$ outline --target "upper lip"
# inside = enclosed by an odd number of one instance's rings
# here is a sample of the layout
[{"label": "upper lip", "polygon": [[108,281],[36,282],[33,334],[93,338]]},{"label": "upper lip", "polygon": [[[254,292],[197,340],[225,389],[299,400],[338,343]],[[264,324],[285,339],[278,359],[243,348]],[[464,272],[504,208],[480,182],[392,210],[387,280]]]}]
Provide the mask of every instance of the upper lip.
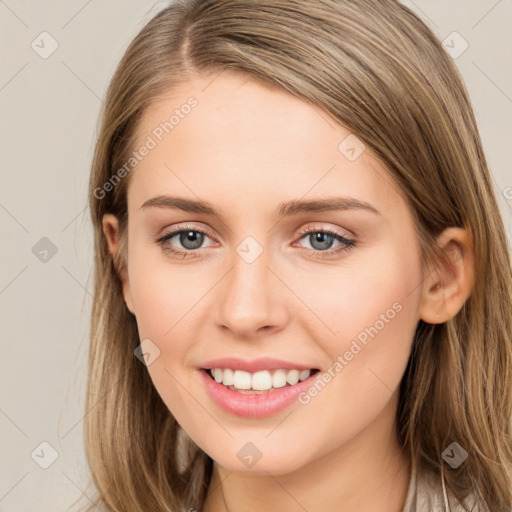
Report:
[{"label": "upper lip", "polygon": [[291,369],[304,370],[314,369],[314,366],[306,365],[285,360],[266,357],[251,360],[232,357],[227,357],[218,359],[207,361],[202,364],[201,368],[205,369],[222,368],[227,368],[235,370],[242,370],[252,373],[264,370]]}]

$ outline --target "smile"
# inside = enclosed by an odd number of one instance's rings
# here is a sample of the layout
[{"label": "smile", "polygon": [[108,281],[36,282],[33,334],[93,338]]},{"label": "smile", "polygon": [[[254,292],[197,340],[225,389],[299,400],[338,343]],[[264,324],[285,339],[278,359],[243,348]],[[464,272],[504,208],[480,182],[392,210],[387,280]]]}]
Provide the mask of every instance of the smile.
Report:
[{"label": "smile", "polygon": [[[208,397],[225,412],[238,416],[254,419],[271,416],[298,402],[298,396],[312,385],[317,378],[321,377],[321,373],[318,369],[304,370],[290,369],[292,370],[278,369],[273,371],[263,370],[252,373],[241,370],[235,370],[227,368],[222,369],[218,368],[210,369],[202,368],[197,372]],[[223,384],[225,378],[227,383],[233,382],[227,385]],[[273,386],[274,378],[278,387]],[[243,389],[238,389],[235,385],[239,386]],[[223,381],[218,383],[217,379]]]},{"label": "smile", "polygon": [[286,369],[278,369],[271,371],[266,370],[258,371],[253,373],[241,370],[235,370],[228,368],[214,368],[209,370],[210,375],[216,382],[221,384],[234,391],[249,393],[260,393],[269,391],[287,386],[292,386],[307,379],[309,376],[319,370],[313,369],[308,370]]}]

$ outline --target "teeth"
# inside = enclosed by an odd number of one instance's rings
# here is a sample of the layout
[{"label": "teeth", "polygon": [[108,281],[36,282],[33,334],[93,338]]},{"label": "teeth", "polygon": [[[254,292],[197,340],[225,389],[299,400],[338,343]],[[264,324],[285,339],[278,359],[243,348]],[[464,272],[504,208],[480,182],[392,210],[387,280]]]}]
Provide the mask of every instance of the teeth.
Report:
[{"label": "teeth", "polygon": [[210,370],[211,375],[214,377],[215,381],[229,387],[232,386],[237,389],[242,390],[247,390],[264,391],[273,388],[280,388],[289,385],[293,385],[308,378],[311,374],[311,370],[306,370],[300,371],[296,369],[289,370],[279,369],[272,372],[265,370],[252,373],[240,370],[215,368]]},{"label": "teeth", "polygon": [[[272,377],[268,371],[258,371],[252,375],[252,380],[249,381],[252,383],[252,389],[257,390],[269,390],[272,386]],[[249,375],[250,378],[250,374]]]},{"label": "teeth", "polygon": [[235,384],[234,383],[234,374],[233,370],[229,369],[225,369],[223,370],[219,370],[221,371],[223,376],[222,379],[222,383],[227,386]]},{"label": "teeth", "polygon": [[290,370],[287,375],[287,382],[291,385],[293,385],[297,383],[299,379],[299,371],[297,370]]},{"label": "teeth", "polygon": [[239,370],[234,371],[234,381],[233,385],[238,389],[242,389],[246,390],[251,389],[251,374],[247,372]]},{"label": "teeth", "polygon": [[310,370],[304,370],[300,372],[299,377],[299,381],[303,381],[304,380],[310,376]]},{"label": "teeth", "polygon": [[286,386],[287,382],[287,372],[284,370],[280,369],[275,371],[272,377],[272,387],[277,388],[283,387]]}]

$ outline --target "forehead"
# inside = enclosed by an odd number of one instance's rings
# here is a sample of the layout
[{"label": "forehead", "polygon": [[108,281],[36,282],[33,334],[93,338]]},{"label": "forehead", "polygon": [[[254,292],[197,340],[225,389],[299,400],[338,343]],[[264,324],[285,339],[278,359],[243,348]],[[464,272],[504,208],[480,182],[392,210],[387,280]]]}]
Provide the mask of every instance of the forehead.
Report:
[{"label": "forehead", "polygon": [[285,92],[256,81],[244,75],[225,71],[216,74],[195,76],[191,81],[174,88],[147,109],[138,126],[136,149],[151,137],[154,146],[132,172],[129,194],[139,205],[151,195],[180,192],[188,197],[221,198],[226,202],[242,202],[246,205],[260,206],[278,194],[281,201],[307,196],[315,197],[348,194],[394,209],[402,194],[396,182],[368,148],[349,130],[317,106]]}]

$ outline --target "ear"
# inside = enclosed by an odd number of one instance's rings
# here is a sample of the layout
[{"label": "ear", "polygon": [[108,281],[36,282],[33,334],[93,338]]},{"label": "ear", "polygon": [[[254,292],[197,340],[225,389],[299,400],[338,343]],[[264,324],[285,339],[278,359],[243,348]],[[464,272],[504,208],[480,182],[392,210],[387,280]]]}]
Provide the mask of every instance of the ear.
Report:
[{"label": "ear", "polygon": [[432,324],[443,323],[456,316],[471,293],[474,282],[474,250],[473,241],[470,231],[466,229],[452,227],[444,230],[438,238],[437,242],[443,253],[447,256],[449,264],[436,266],[426,277],[422,285],[422,290],[419,313],[422,320],[427,323]]},{"label": "ear", "polygon": [[[107,241],[110,254],[111,254],[114,262],[118,256],[118,252],[120,251],[120,236],[119,225],[117,217],[112,214],[105,214],[102,219],[103,231]],[[126,265],[123,264],[119,270],[119,277],[122,283],[124,299],[127,306],[131,313],[134,314],[133,302],[130,287]]]}]

